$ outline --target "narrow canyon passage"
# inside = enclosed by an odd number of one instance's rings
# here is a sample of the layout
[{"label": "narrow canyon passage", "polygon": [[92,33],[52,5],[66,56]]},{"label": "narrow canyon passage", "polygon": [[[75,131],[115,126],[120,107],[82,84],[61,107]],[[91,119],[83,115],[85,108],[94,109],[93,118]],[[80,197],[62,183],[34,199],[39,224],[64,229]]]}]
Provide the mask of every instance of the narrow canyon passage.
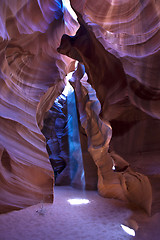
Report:
[{"label": "narrow canyon passage", "polygon": [[[13,0],[0,0],[0,240],[74,239],[93,239],[123,240],[127,239],[152,240],[158,240],[160,235],[159,223],[160,219],[160,70],[160,0],[98,0]],[[62,93],[68,84],[68,79],[71,85],[70,94],[64,96]],[[128,226],[133,236],[128,234],[123,230]]]}]

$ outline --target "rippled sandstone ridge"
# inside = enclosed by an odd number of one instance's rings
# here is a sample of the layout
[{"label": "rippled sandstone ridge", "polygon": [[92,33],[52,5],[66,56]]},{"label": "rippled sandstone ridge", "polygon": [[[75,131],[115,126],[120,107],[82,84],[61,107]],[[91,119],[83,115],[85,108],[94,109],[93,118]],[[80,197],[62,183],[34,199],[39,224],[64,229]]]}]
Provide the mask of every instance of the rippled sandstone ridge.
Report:
[{"label": "rippled sandstone ridge", "polygon": [[[63,5],[62,1],[48,0],[44,2],[40,0],[6,1],[2,0],[0,8],[0,119],[0,155],[1,159],[0,166],[0,212],[22,208],[42,201],[47,202],[53,202],[53,172],[46,149],[45,139],[41,131],[45,114],[51,107],[56,97],[60,95],[65,85],[65,77],[69,72],[74,70],[74,58],[84,64],[88,75],[88,81],[96,91],[97,95],[102,107],[100,118],[105,121],[109,120],[113,131],[110,147],[124,157],[132,165],[136,168],[138,166],[141,173],[153,176],[159,176],[159,169],[158,160],[154,171],[150,160],[146,162],[144,155],[154,156],[155,151],[160,156],[160,76],[159,72],[160,52],[160,1],[147,0],[143,1],[119,1],[71,0],[72,6],[78,17],[78,23]],[[141,158],[141,165],[136,164],[132,159],[134,154]],[[57,52],[58,46],[61,46],[61,51]],[[144,165],[146,169],[142,170]]]},{"label": "rippled sandstone ridge", "polygon": [[[74,32],[78,25],[66,10],[62,8],[61,1],[47,1],[46,3],[35,1],[1,1],[1,25],[0,29],[1,33],[0,44],[0,65],[1,69],[0,78],[0,155],[1,159],[0,182],[0,211],[3,212],[35,204],[42,201],[49,202],[53,202],[53,170],[50,163],[46,149],[45,139],[40,130],[43,124],[43,118],[44,114],[52,105],[55,99],[62,91],[65,85],[64,78],[68,71],[71,60],[65,57],[61,57],[56,50],[60,42],[61,36],[65,33],[70,34]],[[64,25],[67,18],[70,25]]]}]

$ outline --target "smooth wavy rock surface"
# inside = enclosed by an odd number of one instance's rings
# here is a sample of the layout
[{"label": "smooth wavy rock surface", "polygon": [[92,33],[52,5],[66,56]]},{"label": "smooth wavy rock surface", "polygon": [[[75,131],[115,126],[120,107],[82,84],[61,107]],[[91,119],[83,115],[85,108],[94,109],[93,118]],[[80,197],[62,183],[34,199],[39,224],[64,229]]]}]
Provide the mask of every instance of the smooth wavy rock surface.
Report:
[{"label": "smooth wavy rock surface", "polygon": [[[0,12],[0,31],[1,35],[0,42],[0,66],[1,70],[0,75],[0,155],[1,159],[0,166],[0,212],[8,211],[12,209],[16,209],[35,204],[39,202],[53,202],[53,172],[46,149],[45,138],[39,129],[42,128],[44,115],[52,105],[55,99],[62,91],[64,87],[64,77],[68,71],[71,60],[65,57],[61,57],[56,50],[60,42],[61,36],[65,33],[71,34],[77,28],[77,24],[67,10],[63,8],[61,1],[44,1],[27,1],[1,1]],[[70,21],[71,27],[65,24],[66,21]]]},{"label": "smooth wavy rock surface", "polygon": [[[124,201],[128,201],[131,205],[140,207],[146,211],[149,215],[151,214],[152,196],[152,192],[151,185],[147,177],[139,173],[132,170],[127,162],[117,154],[108,152],[111,138],[112,134],[112,129],[108,121],[103,122],[99,117],[99,113],[101,109],[101,107],[95,92],[87,82],[87,79],[84,77],[81,78],[79,73],[83,71],[80,70],[81,66],[79,64],[76,75],[73,75],[72,81],[74,82],[74,87],[77,98],[77,102],[80,119],[83,128],[84,128],[88,138],[88,149],[98,169],[98,190],[100,195],[104,197],[111,198],[115,198],[120,199]],[[118,171],[112,171],[115,165]],[[78,78],[78,74],[81,79],[80,82]]]},{"label": "smooth wavy rock surface", "polygon": [[108,0],[104,1],[84,0],[80,2],[77,0],[71,0],[73,8],[82,15],[83,19],[91,26],[97,38],[102,44],[106,50],[118,57],[122,63],[127,77],[128,95],[131,103],[154,118],[160,119],[160,76],[159,72],[160,50],[160,2],[150,0],[138,1],[140,0],[132,1],[127,0],[125,1],[118,0],[114,1]]}]

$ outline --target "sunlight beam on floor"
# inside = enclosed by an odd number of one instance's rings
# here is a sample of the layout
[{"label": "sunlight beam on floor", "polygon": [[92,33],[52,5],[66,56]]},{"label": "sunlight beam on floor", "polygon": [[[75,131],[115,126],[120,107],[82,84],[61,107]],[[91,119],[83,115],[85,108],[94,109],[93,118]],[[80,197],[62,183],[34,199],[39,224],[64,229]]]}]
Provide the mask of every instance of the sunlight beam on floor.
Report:
[{"label": "sunlight beam on floor", "polygon": [[91,202],[87,199],[82,199],[77,198],[73,199],[68,199],[67,201],[72,205],[76,205],[87,204]]}]

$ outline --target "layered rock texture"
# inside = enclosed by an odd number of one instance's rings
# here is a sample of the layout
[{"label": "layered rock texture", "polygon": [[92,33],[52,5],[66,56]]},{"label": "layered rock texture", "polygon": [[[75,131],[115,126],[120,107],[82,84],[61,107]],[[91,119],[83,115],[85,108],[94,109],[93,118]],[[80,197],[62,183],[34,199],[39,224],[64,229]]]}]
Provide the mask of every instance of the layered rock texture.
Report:
[{"label": "layered rock texture", "polygon": [[[78,27],[76,22],[62,5],[61,1],[49,1],[45,2],[41,1],[1,1],[0,14],[1,21],[0,56],[0,65],[1,69],[0,76],[0,154],[1,158],[0,183],[0,211],[2,212],[27,206],[43,201],[49,202],[53,202],[53,172],[46,149],[45,138],[40,130],[43,125],[43,120],[45,112],[49,110],[56,98],[62,91],[65,85],[64,78],[67,73],[71,60],[67,58],[63,58],[58,54],[56,50],[60,42],[61,36],[65,33],[71,34]],[[69,25],[64,24],[67,17]]]},{"label": "layered rock texture", "polygon": [[[101,106],[96,96],[96,93],[87,82],[87,78],[82,76],[80,82],[78,77],[74,74],[72,78],[72,83],[74,87],[77,98],[77,103],[80,119],[81,124],[83,128],[84,128],[88,138],[88,150],[92,157],[97,167],[98,171],[98,190],[100,195],[107,198],[116,198],[128,202],[132,205],[139,207],[143,209],[150,215],[151,213],[152,195],[152,191],[150,183],[147,177],[139,173],[134,171],[130,168],[128,163],[122,158],[114,152],[109,152],[109,146],[112,135],[112,129],[110,123],[99,118],[99,114],[101,109]],[[77,72],[81,66],[79,64]]]},{"label": "layered rock texture", "polygon": [[[157,212],[159,204],[157,187],[159,179],[160,133],[160,72],[159,68],[160,56],[160,1],[145,0],[127,1],[118,0],[114,1],[108,0],[103,1],[87,0],[71,0],[71,4],[78,18],[78,23],[74,14],[66,8],[68,1],[53,0],[43,1],[39,0],[6,1],[2,0],[0,8],[0,134],[0,155],[1,159],[0,176],[0,211],[2,212],[25,207],[43,201],[52,202],[53,196],[54,170],[60,173],[59,177],[65,174],[59,182],[65,181],[74,186],[96,189],[98,167],[98,187],[102,185],[102,195],[109,196],[103,194],[109,185],[108,176],[113,180],[115,176],[123,175],[123,183],[128,182],[130,187],[134,178],[138,181],[134,191],[141,192],[138,182],[144,183],[142,187],[149,186],[148,178],[144,174],[149,176],[153,190],[153,204]],[[76,100],[72,95],[68,97],[65,113],[60,112],[61,106],[56,114],[54,101],[62,92],[66,83],[66,75],[75,69],[75,59],[85,65],[86,77],[93,88],[98,99],[91,115],[89,115],[92,124],[99,127],[100,133],[90,142],[89,137],[96,133],[92,131],[99,128],[90,127],[90,123],[84,126],[80,115],[76,115],[76,105],[80,100],[77,95]],[[106,157],[101,156],[93,151],[88,150],[87,145],[103,146],[107,142],[105,150]],[[150,186],[145,199],[150,199],[143,208],[150,214],[151,194]],[[109,171],[104,168],[105,158],[112,156],[112,161],[108,160]],[[134,196],[130,197],[126,190],[124,198],[134,201]],[[110,164],[114,162],[118,174],[112,171]],[[67,113],[76,117],[69,122]],[[78,72],[78,81],[83,77],[82,72]],[[104,172],[99,170],[103,164]],[[134,168],[127,171],[129,165]],[[50,118],[51,127],[47,125]],[[62,164],[56,165],[60,159]],[[106,179],[104,184],[102,178]],[[51,142],[55,143],[54,148]],[[51,131],[47,132],[49,127]],[[112,152],[116,151],[118,155]]]}]

